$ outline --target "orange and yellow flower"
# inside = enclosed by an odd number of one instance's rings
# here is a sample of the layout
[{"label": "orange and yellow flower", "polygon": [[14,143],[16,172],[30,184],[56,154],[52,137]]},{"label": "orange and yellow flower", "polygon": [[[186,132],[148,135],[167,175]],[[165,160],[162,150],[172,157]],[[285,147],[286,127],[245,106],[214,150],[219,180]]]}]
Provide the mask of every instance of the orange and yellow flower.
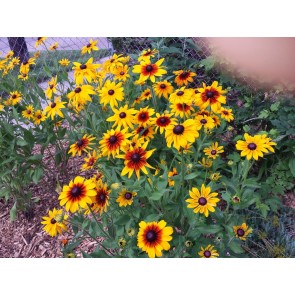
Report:
[{"label": "orange and yellow flower", "polygon": [[128,190],[124,188],[123,190],[119,192],[119,195],[117,199],[116,200],[117,203],[119,203],[119,206],[122,207],[124,206],[125,207],[132,204],[133,202],[134,197],[138,194],[137,193],[132,191],[128,191]]},{"label": "orange and yellow flower", "polygon": [[212,145],[210,147],[206,148],[203,150],[206,156],[207,154],[208,158],[216,159],[219,155],[219,154],[224,153],[224,151],[223,146],[219,146],[218,143],[219,142],[214,142],[216,143],[212,143]]},{"label": "orange and yellow flower", "polygon": [[188,85],[189,82],[193,82],[193,77],[196,76],[196,73],[193,72],[188,70],[180,70],[176,71],[173,71],[173,74],[176,75],[175,80],[174,80],[178,87],[179,86]]},{"label": "orange and yellow flower", "polygon": [[205,258],[217,258],[219,255],[217,251],[215,250],[213,245],[210,244],[206,247],[205,248],[201,247],[201,251],[199,252],[198,253],[200,257]]},{"label": "orange and yellow flower", "polygon": [[91,38],[89,42],[86,46],[83,46],[81,50],[81,54],[83,55],[87,53],[89,54],[93,51],[96,51],[100,49],[96,46],[98,42],[99,41],[93,41]]},{"label": "orange and yellow flower", "polygon": [[43,221],[42,220],[41,224],[44,224],[43,230],[45,231],[52,237],[57,236],[55,235],[60,234],[64,231],[67,231],[67,221],[68,215],[64,214],[62,209],[58,210],[55,208],[51,211],[50,209],[47,216],[42,217]]},{"label": "orange and yellow flower", "polygon": [[245,241],[247,236],[253,231],[253,230],[246,225],[246,223],[242,223],[242,225],[237,226],[233,226],[233,229],[236,236],[238,238],[241,240]]},{"label": "orange and yellow flower", "polygon": [[171,83],[166,80],[162,81],[160,81],[155,83],[153,86],[154,91],[156,95],[160,98],[163,97],[167,99],[172,92],[173,94],[173,89],[174,89]]}]

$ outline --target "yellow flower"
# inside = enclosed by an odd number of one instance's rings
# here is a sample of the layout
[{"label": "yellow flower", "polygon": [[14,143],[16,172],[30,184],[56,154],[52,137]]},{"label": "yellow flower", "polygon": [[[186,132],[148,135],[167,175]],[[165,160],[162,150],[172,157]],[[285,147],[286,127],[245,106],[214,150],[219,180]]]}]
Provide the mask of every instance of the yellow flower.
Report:
[{"label": "yellow flower", "polygon": [[216,159],[219,155],[220,154],[224,152],[223,147],[224,146],[218,146],[218,142],[214,142],[216,143],[212,143],[211,147],[206,148],[203,150],[206,156],[207,155],[209,158]]},{"label": "yellow flower", "polygon": [[233,229],[236,236],[238,238],[245,241],[247,236],[253,231],[253,230],[246,225],[246,223],[242,223],[242,225],[237,226],[233,226]]},{"label": "yellow flower", "polygon": [[124,248],[125,247],[127,242],[126,241],[123,237],[121,237],[118,242],[119,247]]},{"label": "yellow flower", "polygon": [[35,58],[29,58],[29,59],[21,63],[20,69],[20,73],[23,74],[28,74],[30,69],[30,65],[36,64],[35,63]]},{"label": "yellow flower", "polygon": [[96,195],[95,187],[95,183],[90,179],[86,180],[80,176],[76,176],[75,179],[70,181],[69,185],[65,185],[58,199],[60,200],[60,205],[63,206],[65,205],[65,209],[73,213],[77,211],[80,207],[86,209],[88,206],[88,204],[92,204],[93,199]]},{"label": "yellow flower", "polygon": [[47,117],[50,117],[51,115],[51,119],[54,120],[55,115],[57,115],[63,118],[65,117],[61,111],[62,108],[65,108],[64,104],[66,104],[66,102],[61,102],[61,97],[56,97],[54,101],[49,104],[44,110],[44,111],[47,115]]},{"label": "yellow flower", "polygon": [[93,59],[92,57],[84,64],[82,64],[77,62],[73,62],[74,66],[72,69],[74,70],[74,75],[75,83],[78,85],[83,84],[84,78],[90,83],[96,78],[96,69],[100,67],[102,65],[98,64],[93,64]]},{"label": "yellow flower", "polygon": [[19,75],[18,74],[18,79],[23,80],[23,81],[28,80],[28,74],[24,73]]},{"label": "yellow flower", "polygon": [[138,179],[140,179],[140,172],[141,170],[144,174],[148,174],[148,172],[145,167],[148,167],[154,169],[152,166],[147,163],[147,159],[151,156],[155,149],[148,151],[146,150],[148,143],[147,141],[146,143],[141,146],[143,147],[133,147],[131,146],[129,150],[123,155],[120,155],[116,157],[124,159],[124,163],[125,167],[123,169],[121,173],[122,177],[128,173],[128,178],[130,178],[134,171],[136,174]]},{"label": "yellow flower", "polygon": [[56,50],[58,47],[58,42],[56,42],[50,46],[49,50],[52,51]]},{"label": "yellow flower", "polygon": [[70,61],[66,58],[59,60],[59,64],[63,66],[68,66],[70,63]]},{"label": "yellow flower", "polygon": [[88,145],[94,144],[90,142],[96,139],[94,138],[96,137],[92,137],[92,135],[87,135],[85,134],[84,136],[75,143],[70,146],[70,150],[69,150],[68,154],[72,153],[72,156],[75,156],[77,152],[80,157],[82,153],[83,152],[88,152],[88,150],[92,150],[92,148]]},{"label": "yellow flower", "polygon": [[150,89],[148,88],[146,89],[142,92],[140,96],[140,100],[150,100],[152,98],[152,94]]},{"label": "yellow flower", "polygon": [[199,130],[203,127],[206,129],[213,129],[215,126],[214,120],[209,116],[203,115],[197,115],[195,119],[197,127],[198,131]]},{"label": "yellow flower", "polygon": [[219,194],[215,192],[210,193],[212,188],[208,187],[206,187],[203,183],[200,191],[196,188],[193,187],[191,191],[189,191],[190,198],[185,201],[189,203],[187,206],[189,208],[194,208],[193,212],[195,213],[199,213],[204,214],[207,218],[209,215],[209,211],[214,212],[215,211],[216,203],[220,201],[220,199],[215,197]]},{"label": "yellow flower", "polygon": [[259,157],[263,157],[263,153],[268,153],[269,151],[274,152],[274,149],[271,147],[276,145],[276,143],[272,142],[270,138],[266,137],[266,135],[259,135],[251,136],[247,133],[244,134],[245,141],[239,140],[237,142],[236,146],[237,150],[241,150],[241,156],[246,156],[247,159],[250,160],[253,158],[257,161]]},{"label": "yellow flower", "polygon": [[127,139],[133,135],[129,133],[128,134],[128,129],[120,130],[119,126],[118,128],[117,126],[116,130],[112,129],[103,134],[103,139],[99,142],[101,146],[100,147],[102,155],[103,156],[108,156],[109,159],[110,155],[111,155],[115,158],[117,154],[121,151],[125,149],[123,148],[131,142]]},{"label": "yellow flower", "polygon": [[232,113],[232,109],[228,109],[223,107],[221,107],[219,111],[219,112],[221,116],[221,118],[225,119],[228,122],[232,121],[233,119],[234,121],[234,117]]},{"label": "yellow flower", "polygon": [[9,103],[14,106],[15,105],[19,103],[22,99],[22,94],[20,92],[16,91],[12,92],[10,92],[10,95],[8,99]]},{"label": "yellow flower", "polygon": [[84,163],[81,168],[82,171],[87,171],[85,170],[93,169],[94,166],[96,162],[100,156],[96,151],[93,151],[91,155],[91,153],[88,153],[86,158],[84,158]]},{"label": "yellow flower", "polygon": [[120,67],[122,67],[125,60],[125,59],[122,54],[116,55],[118,54],[114,54],[111,58],[105,61],[103,65],[103,68],[105,72],[113,72],[115,68]]},{"label": "yellow flower", "polygon": [[118,102],[116,101],[123,101],[124,97],[124,88],[120,86],[122,86],[122,82],[121,82],[117,84],[108,80],[104,85],[102,89],[98,91],[100,95],[100,101],[105,107],[108,103],[110,105],[112,109],[118,106]]},{"label": "yellow flower", "polygon": [[180,103],[190,101],[191,103],[193,102],[191,94],[191,91],[189,89],[185,89],[185,86],[184,86],[179,89],[176,89],[169,97],[169,101],[172,103]]},{"label": "yellow flower", "polygon": [[152,124],[155,125],[156,125],[156,132],[159,128],[161,134],[165,131],[166,127],[170,125],[171,124],[176,124],[176,120],[175,118],[171,118],[172,115],[168,113],[161,114],[157,113],[156,114],[156,118],[153,118],[152,120]]},{"label": "yellow flower", "polygon": [[157,82],[153,85],[153,90],[154,88],[155,93],[159,98],[163,97],[167,99],[170,94],[173,93],[173,87],[171,83],[166,80]]},{"label": "yellow flower", "polygon": [[168,72],[162,68],[161,65],[164,61],[164,58],[163,58],[154,63],[154,64],[149,61],[144,61],[139,64],[141,65],[135,65],[132,72],[135,73],[139,73],[140,75],[139,81],[145,81],[149,78],[154,84],[155,80],[155,77],[160,77],[167,73]]},{"label": "yellow flower", "polygon": [[179,150],[181,146],[182,147],[184,148],[187,144],[188,142],[193,143],[194,143],[197,138],[199,137],[199,133],[196,129],[196,125],[194,120],[193,119],[189,119],[178,125],[174,124],[170,124],[170,125],[166,127],[165,136],[167,142],[167,146],[170,148],[172,144],[173,144],[176,149]]},{"label": "yellow flower", "polygon": [[143,50],[141,53],[141,54],[138,58],[138,60],[139,62],[144,61],[150,61],[150,58],[155,56],[159,51],[155,49],[152,49],[152,51],[149,47],[147,50]]},{"label": "yellow flower", "polygon": [[135,119],[134,116],[137,112],[134,108],[130,108],[127,104],[125,106],[121,107],[118,109],[113,109],[114,115],[106,119],[106,121],[111,122],[115,121],[112,127],[114,127],[118,126],[119,128],[123,127],[124,128],[129,128],[133,129],[133,124],[135,123]]},{"label": "yellow flower", "polygon": [[124,206],[125,207],[132,204],[133,203],[133,199],[137,194],[136,192],[132,192],[127,190],[128,189],[123,189],[120,193],[119,191],[119,196],[116,200],[117,204],[118,202],[120,207]]},{"label": "yellow flower", "polygon": [[207,87],[205,83],[203,83],[203,88],[198,88],[199,93],[196,94],[195,99],[196,104],[202,109],[206,109],[209,105],[214,113],[217,113],[221,107],[221,104],[225,104],[226,102],[226,98],[224,95],[226,92],[226,90],[222,90],[222,86],[218,86],[218,82],[216,81],[215,81],[211,84],[213,85],[208,86]]},{"label": "yellow flower", "polygon": [[79,85],[81,86],[77,86],[74,90],[70,92],[67,96],[72,103],[75,104],[80,104],[84,105],[88,102],[92,102],[92,97],[91,99],[90,95],[96,94],[96,93],[91,85]]},{"label": "yellow flower", "polygon": [[41,122],[46,120],[46,116],[44,112],[45,111],[40,110],[36,110],[33,117],[33,122],[35,125],[39,125]]},{"label": "yellow flower", "polygon": [[192,102],[189,100],[185,100],[181,101],[176,101],[172,103],[171,103],[170,107],[171,109],[171,113],[175,115],[175,116],[179,116],[180,118],[189,117],[194,110],[192,106]]},{"label": "yellow flower", "polygon": [[199,252],[198,253],[200,257],[205,258],[217,258],[219,256],[218,252],[213,248],[215,247],[209,244],[206,248],[201,247],[201,251]]},{"label": "yellow flower", "polygon": [[211,167],[212,167],[213,161],[207,158],[202,158],[202,161],[198,161],[199,164],[203,166],[203,167],[207,169]]},{"label": "yellow flower", "polygon": [[169,186],[174,186],[175,183],[174,180],[171,179],[171,177],[178,175],[178,173],[175,167],[174,167],[172,171],[168,172],[168,182]]},{"label": "yellow flower", "polygon": [[6,54],[5,58],[8,59],[14,56],[14,52],[13,51],[9,51],[7,55]]},{"label": "yellow flower", "polygon": [[40,51],[36,51],[34,54],[34,58],[36,59],[40,57],[41,53]]},{"label": "yellow flower", "polygon": [[62,209],[58,210],[57,211],[54,207],[53,211],[49,210],[48,215],[41,218],[45,219],[40,223],[45,225],[43,228],[49,235],[53,237],[57,235],[62,233],[62,231],[67,231],[67,223],[66,221],[68,217],[69,216],[64,214]]},{"label": "yellow flower", "polygon": [[188,70],[179,70],[177,71],[173,71],[173,74],[176,75],[175,80],[174,80],[178,87],[179,86],[188,85],[189,82],[193,82],[193,77],[197,74]]},{"label": "yellow flower", "polygon": [[138,110],[135,116],[135,123],[145,128],[146,127],[151,124],[152,118],[151,118],[155,112],[154,109],[147,107],[143,108],[140,108],[139,112]]},{"label": "yellow flower", "polygon": [[83,55],[87,53],[89,54],[93,51],[95,51],[99,50],[97,46],[96,46],[98,42],[99,41],[93,41],[91,38],[89,42],[86,46],[84,46],[82,47],[81,54]]},{"label": "yellow flower", "polygon": [[56,93],[57,89],[56,91],[57,81],[57,76],[53,77],[52,77],[50,81],[48,83],[48,87],[45,91],[46,96],[50,99],[52,98],[53,93]]},{"label": "yellow flower", "polygon": [[36,48],[41,45],[45,43],[43,42],[48,38],[46,37],[38,37],[35,43],[35,48]]},{"label": "yellow flower", "polygon": [[132,235],[133,237],[135,233],[135,229],[132,228],[128,228],[127,231],[127,235],[131,237]]},{"label": "yellow flower", "polygon": [[33,105],[28,105],[24,111],[22,111],[22,116],[27,119],[32,119],[34,116],[34,110]]},{"label": "yellow flower", "polygon": [[123,66],[119,66],[115,68],[114,68],[112,73],[114,74],[114,80],[118,80],[121,81],[126,82],[129,77],[130,79],[130,75],[128,73],[129,69],[128,65],[121,65]]},{"label": "yellow flower", "polygon": [[215,182],[216,181],[222,177],[218,171],[217,173],[213,173],[210,175],[210,179]]},{"label": "yellow flower", "polygon": [[166,226],[167,223],[163,220],[157,222],[156,221],[147,223],[144,221],[139,222],[139,231],[137,237],[137,246],[141,249],[147,253],[150,258],[161,257],[162,255],[162,250],[168,251],[170,249],[170,245],[168,242],[172,240],[173,227]]}]

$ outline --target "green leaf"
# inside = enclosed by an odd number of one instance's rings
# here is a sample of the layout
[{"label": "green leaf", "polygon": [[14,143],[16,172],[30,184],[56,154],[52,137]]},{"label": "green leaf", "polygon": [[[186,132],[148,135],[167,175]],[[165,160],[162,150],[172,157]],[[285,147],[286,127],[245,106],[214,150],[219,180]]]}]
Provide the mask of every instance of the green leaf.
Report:
[{"label": "green leaf", "polygon": [[24,140],[31,146],[29,147],[33,147],[34,145],[35,139],[31,132],[27,130],[25,130],[24,133]]},{"label": "green leaf", "polygon": [[200,173],[198,172],[193,172],[195,173],[191,173],[185,176],[184,179],[187,180],[193,179],[198,177]]},{"label": "green leaf", "polygon": [[124,225],[130,220],[130,216],[128,215],[124,215],[120,216],[116,221],[114,221],[115,224],[120,225]]},{"label": "green leaf", "polygon": [[43,169],[41,168],[36,168],[34,171],[34,173],[32,179],[33,180],[35,184],[37,184],[43,175]]},{"label": "green leaf", "polygon": [[293,159],[289,160],[288,167],[289,165],[290,171],[295,178],[295,158],[291,158]]},{"label": "green leaf", "polygon": [[203,226],[197,226],[196,229],[202,233],[207,234],[214,234],[219,232],[223,230],[222,226],[218,225],[207,225]]},{"label": "green leaf", "polygon": [[15,221],[17,216],[17,206],[16,208],[17,203],[15,202],[13,206],[10,210],[10,219],[11,221]]},{"label": "green leaf", "polygon": [[215,61],[213,57],[211,56],[207,57],[207,58],[202,60],[200,64],[201,65],[205,67],[206,71],[207,71],[211,70],[214,66],[215,65]]},{"label": "green leaf", "polygon": [[242,247],[241,248],[241,244],[240,241],[236,240],[233,240],[230,244],[230,246],[229,244],[231,250],[236,254],[240,254],[244,253],[244,251]]},{"label": "green leaf", "polygon": [[161,199],[163,195],[163,193],[159,192],[155,192],[150,195],[152,196],[147,197],[151,200],[157,201]]}]

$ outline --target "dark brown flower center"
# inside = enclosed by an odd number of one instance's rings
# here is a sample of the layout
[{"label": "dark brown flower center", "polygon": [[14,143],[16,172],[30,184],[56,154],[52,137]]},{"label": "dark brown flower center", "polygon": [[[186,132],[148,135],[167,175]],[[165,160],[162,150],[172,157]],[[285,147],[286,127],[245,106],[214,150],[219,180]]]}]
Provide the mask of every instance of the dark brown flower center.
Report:
[{"label": "dark brown flower center", "polygon": [[161,85],[160,83],[160,88],[163,89],[167,88],[166,87],[166,85],[162,83]]},{"label": "dark brown flower center", "polygon": [[169,120],[165,117],[161,117],[159,121],[160,121],[160,123],[164,124]]},{"label": "dark brown flower center", "polygon": [[185,93],[182,91],[178,91],[177,94],[177,96],[181,96]]},{"label": "dark brown flower center", "polygon": [[121,75],[123,76],[125,73],[124,71],[121,71],[120,74]]},{"label": "dark brown flower center", "polygon": [[12,99],[18,98],[16,97],[18,96],[14,94],[13,96],[12,94]]},{"label": "dark brown flower center", "polygon": [[76,144],[78,147],[84,146],[83,145],[84,143],[82,139],[79,139]]},{"label": "dark brown flower center", "polygon": [[206,94],[207,98],[213,98],[214,96],[214,92],[212,91],[207,91]]},{"label": "dark brown flower center", "polygon": [[29,110],[27,110],[27,114],[31,114],[31,111]]},{"label": "dark brown flower center", "polygon": [[237,235],[241,237],[244,236],[245,232],[243,229],[239,228],[237,231]]},{"label": "dark brown flower center", "polygon": [[98,196],[98,200],[102,203],[105,202],[106,198],[106,195],[102,193]]},{"label": "dark brown flower center", "polygon": [[50,224],[55,224],[57,222],[53,217],[50,222],[52,223]]},{"label": "dark brown flower center", "polygon": [[139,116],[141,120],[146,120],[148,116],[147,113],[143,112],[145,113],[141,113],[140,116]]},{"label": "dark brown flower center", "polygon": [[139,153],[134,153],[131,157],[132,161],[136,163],[140,161],[141,157]]},{"label": "dark brown flower center", "polygon": [[88,48],[92,46],[91,45],[89,42],[86,47]]},{"label": "dark brown flower center", "polygon": [[200,124],[206,124],[207,122],[207,120],[206,119],[202,119],[200,122],[202,123]]},{"label": "dark brown flower center", "polygon": [[82,64],[81,66],[80,64],[80,69],[83,70],[87,68],[88,67],[84,64]]},{"label": "dark brown flower center", "polygon": [[188,72],[184,72],[180,74],[179,77],[179,78],[183,80],[187,79],[190,75],[190,73]]},{"label": "dark brown flower center", "polygon": [[88,163],[89,166],[93,166],[95,160],[93,159],[95,158],[90,158],[89,162]]},{"label": "dark brown flower center", "polygon": [[119,115],[120,118],[122,119],[126,117],[126,113],[125,112],[121,112]]},{"label": "dark brown flower center", "polygon": [[117,142],[118,138],[114,135],[112,135],[111,137],[110,135],[109,142],[111,144],[115,144]]},{"label": "dark brown flower center", "polygon": [[37,39],[39,42],[42,38],[43,37],[38,37]]},{"label": "dark brown flower center", "polygon": [[125,193],[125,197],[124,195],[125,199],[130,200],[132,198],[132,194],[129,192]]},{"label": "dark brown flower center", "polygon": [[173,133],[177,135],[181,135],[184,131],[184,126],[182,125],[178,125],[173,128]]},{"label": "dark brown flower center", "polygon": [[249,145],[248,143],[248,148],[251,150],[255,150],[257,147],[258,146],[254,143],[250,143]]},{"label": "dark brown flower center", "polygon": [[38,119],[42,119],[40,118],[43,116],[39,115],[37,117]]},{"label": "dark brown flower center", "polygon": [[52,89],[54,88],[54,85],[50,85],[49,88]]},{"label": "dark brown flower center", "polygon": [[81,192],[81,188],[77,186],[74,186],[71,190],[71,194],[73,197],[77,197],[80,196]]},{"label": "dark brown flower center", "polygon": [[198,201],[199,205],[203,206],[207,204],[207,202],[206,198],[202,197],[200,197]]},{"label": "dark brown flower center", "polygon": [[109,96],[110,95],[112,95],[116,92],[115,91],[111,89],[111,90],[108,91]]},{"label": "dark brown flower center", "polygon": [[209,250],[205,250],[207,251],[204,251],[204,255],[207,259],[208,258],[211,256],[211,252]]},{"label": "dark brown flower center", "polygon": [[216,155],[217,151],[215,150],[211,150],[211,155]]},{"label": "dark brown flower center", "polygon": [[55,108],[56,107],[56,103],[54,102],[52,103],[51,104],[51,108]]},{"label": "dark brown flower center", "polygon": [[151,72],[153,70],[153,66],[152,65],[148,65],[147,67],[146,65],[146,70],[147,72]]},{"label": "dark brown flower center", "polygon": [[80,93],[81,92],[81,88],[80,87],[76,87],[78,88],[75,88],[74,92],[75,90],[75,93]]},{"label": "dark brown flower center", "polygon": [[146,235],[146,240],[149,242],[153,242],[157,239],[157,235],[155,231],[153,230],[151,230],[147,232]]},{"label": "dark brown flower center", "polygon": [[28,63],[28,61],[24,61],[23,64],[23,65],[27,65]]}]

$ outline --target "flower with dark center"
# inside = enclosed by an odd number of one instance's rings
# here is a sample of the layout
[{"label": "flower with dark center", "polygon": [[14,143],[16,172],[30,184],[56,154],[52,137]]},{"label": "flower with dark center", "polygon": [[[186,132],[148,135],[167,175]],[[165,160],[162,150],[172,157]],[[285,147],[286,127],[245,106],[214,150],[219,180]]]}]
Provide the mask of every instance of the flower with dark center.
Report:
[{"label": "flower with dark center", "polygon": [[28,64],[28,60],[25,61],[21,64],[26,65]]},{"label": "flower with dark center", "polygon": [[207,259],[208,258],[211,256],[211,252],[207,250],[205,252],[204,250],[204,255]]},{"label": "flower with dark center", "polygon": [[120,75],[124,75],[125,73],[126,72],[122,71],[121,70]]},{"label": "flower with dark center", "polygon": [[86,64],[82,64],[81,66],[80,64],[80,69],[83,70],[87,68],[87,65]]},{"label": "flower with dark center", "polygon": [[134,153],[131,157],[132,161],[136,163],[140,161],[141,159],[141,157],[139,153]]},{"label": "flower with dark center", "polygon": [[185,80],[190,76],[190,73],[186,71],[185,71],[179,75],[179,78]]},{"label": "flower with dark center", "polygon": [[89,42],[86,47],[88,48],[92,46],[91,45]]},{"label": "flower with dark center", "polygon": [[98,200],[103,203],[103,201],[104,203],[106,199],[106,195],[105,194],[101,194],[98,196]]},{"label": "flower with dark center", "polygon": [[57,222],[53,217],[50,222],[52,223],[50,224],[55,224]]},{"label": "flower with dark center", "polygon": [[166,87],[166,85],[162,83],[161,85],[160,83],[160,88],[163,89],[167,88]]},{"label": "flower with dark center", "polygon": [[82,87],[79,87],[75,88],[74,92],[76,93],[80,93],[82,89],[80,88]]},{"label": "flower with dark center", "polygon": [[157,233],[155,231],[151,230],[147,232],[146,235],[146,240],[151,243],[152,242],[154,242],[157,238]]},{"label": "flower with dark center", "polygon": [[217,151],[215,150],[211,150],[211,155],[216,155]]},{"label": "flower with dark center", "polygon": [[245,232],[244,230],[240,228],[240,229],[237,230],[237,235],[241,237],[244,236]]},{"label": "flower with dark center", "polygon": [[207,98],[213,98],[214,96],[214,92],[210,91],[207,91],[206,94]]},{"label": "flower with dark center", "polygon": [[254,143],[250,143],[249,142],[248,147],[250,150],[255,150],[257,147],[258,146]]},{"label": "flower with dark center", "polygon": [[112,135],[111,137],[110,135],[109,142],[109,143],[114,144],[118,141],[118,138],[116,136]]},{"label": "flower with dark center", "polygon": [[16,97],[18,96],[14,94],[13,96],[12,94],[12,99],[18,98]]},{"label": "flower with dark center", "polygon": [[182,125],[176,125],[173,129],[173,133],[177,135],[181,135],[184,131],[184,126]]},{"label": "flower with dark center", "polygon": [[151,72],[153,70],[153,66],[151,65],[147,65],[145,69],[146,69],[147,72]]},{"label": "flower with dark center", "polygon": [[119,115],[120,118],[122,119],[126,117],[126,113],[125,112],[121,112]]},{"label": "flower with dark center", "polygon": [[207,202],[206,198],[202,197],[200,197],[198,201],[198,203],[202,206],[206,205],[207,203]]},{"label": "flower with dark center", "polygon": [[128,192],[126,194],[125,192],[125,196],[124,194],[125,199],[130,200],[132,197],[132,193]]},{"label": "flower with dark center", "polygon": [[207,122],[207,120],[206,119],[203,119],[200,121],[202,124],[206,124]]},{"label": "flower with dark center", "polygon": [[253,230],[251,228],[250,229],[246,223],[242,223],[242,225],[233,226],[233,231],[234,229],[235,236],[241,240],[245,241],[247,237]]},{"label": "flower with dark center", "polygon": [[51,108],[55,108],[56,107],[56,103],[54,102],[52,103],[51,104]]},{"label": "flower with dark center", "polygon": [[76,144],[79,148],[80,147],[83,146],[84,142],[82,139],[79,139]]},{"label": "flower with dark center", "polygon": [[177,96],[181,96],[185,93],[182,91],[178,91],[177,94]]},{"label": "flower with dark center", "polygon": [[110,89],[109,91],[108,89],[108,94],[111,95],[112,95],[116,92],[112,89]]}]

